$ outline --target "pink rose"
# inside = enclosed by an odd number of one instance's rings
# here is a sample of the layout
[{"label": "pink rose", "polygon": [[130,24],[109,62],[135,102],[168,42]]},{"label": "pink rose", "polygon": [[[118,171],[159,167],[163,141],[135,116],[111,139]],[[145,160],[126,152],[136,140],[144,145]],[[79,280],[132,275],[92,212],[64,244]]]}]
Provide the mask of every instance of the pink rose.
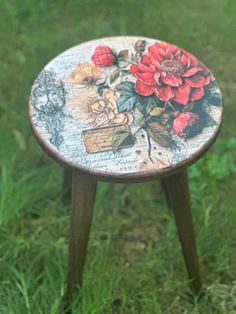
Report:
[{"label": "pink rose", "polygon": [[111,48],[107,46],[98,46],[95,50],[95,51],[91,58],[94,64],[100,67],[107,67],[112,65],[115,64],[117,59],[116,56]]},{"label": "pink rose", "polygon": [[188,127],[191,133],[191,127],[194,126],[199,119],[199,117],[197,114],[190,112],[183,112],[185,113],[180,113],[175,119],[173,122],[173,124],[172,129],[174,133],[180,137],[186,138],[186,136],[189,135],[189,131],[187,135],[187,130]]}]

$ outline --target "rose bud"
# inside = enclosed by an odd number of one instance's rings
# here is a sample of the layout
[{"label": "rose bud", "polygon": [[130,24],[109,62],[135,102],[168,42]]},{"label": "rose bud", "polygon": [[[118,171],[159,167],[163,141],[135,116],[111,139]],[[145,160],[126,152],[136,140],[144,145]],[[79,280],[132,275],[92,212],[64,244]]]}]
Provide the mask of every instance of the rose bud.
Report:
[{"label": "rose bud", "polygon": [[145,40],[139,40],[135,43],[135,47],[136,51],[141,52],[143,52],[145,50],[146,42]]},{"label": "rose bud", "polygon": [[199,116],[197,114],[190,112],[183,112],[185,113],[181,113],[174,119],[172,129],[174,133],[180,137],[187,138],[194,136],[196,132],[195,132],[194,128],[197,127],[197,121],[199,120]]},{"label": "rose bud", "polygon": [[92,57],[91,58],[94,64],[100,67],[107,67],[112,65],[116,63],[117,59],[115,54],[111,48],[107,46],[98,46],[95,50],[95,51]]}]

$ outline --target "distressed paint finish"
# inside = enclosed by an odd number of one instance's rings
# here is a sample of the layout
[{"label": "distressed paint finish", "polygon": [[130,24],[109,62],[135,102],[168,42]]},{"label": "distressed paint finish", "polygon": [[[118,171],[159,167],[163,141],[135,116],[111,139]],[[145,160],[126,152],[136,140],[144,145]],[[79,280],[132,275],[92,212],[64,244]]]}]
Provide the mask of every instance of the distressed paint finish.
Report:
[{"label": "distressed paint finish", "polygon": [[98,178],[120,176],[138,177],[153,175],[157,176],[167,172],[171,169],[177,169],[196,160],[210,145],[218,133],[222,118],[222,103],[220,91],[214,78],[206,67],[192,55],[177,47],[154,39],[133,37],[113,37],[90,41],[71,48],[54,59],[45,67],[36,80],[32,89],[30,101],[30,112],[31,122],[36,136],[47,152],[61,162],[84,173],[94,174]]}]

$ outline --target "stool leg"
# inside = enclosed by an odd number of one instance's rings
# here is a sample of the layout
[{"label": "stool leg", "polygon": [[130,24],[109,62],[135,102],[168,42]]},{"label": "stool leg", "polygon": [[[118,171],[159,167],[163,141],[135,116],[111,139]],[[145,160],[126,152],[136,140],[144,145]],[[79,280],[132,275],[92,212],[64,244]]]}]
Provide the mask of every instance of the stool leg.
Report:
[{"label": "stool leg", "polygon": [[62,201],[63,203],[67,203],[71,199],[72,181],[72,171],[70,169],[66,168],[64,170],[63,184],[62,193]]},{"label": "stool leg", "polygon": [[182,249],[186,266],[193,290],[197,293],[201,290],[202,286],[199,267],[196,244],[191,211],[190,195],[189,190],[188,183],[187,170],[183,171],[170,177],[163,179],[167,190],[171,206],[174,212],[177,228],[178,234],[182,247]]},{"label": "stool leg", "polygon": [[79,175],[74,171],[72,174],[72,199],[71,222],[70,232],[69,249],[69,262],[68,269],[67,286],[67,290],[66,297],[71,298],[73,293],[80,287],[82,286],[82,278],[86,255],[87,247],[92,219],[93,209],[94,204],[95,200],[96,192],[97,181],[96,181],[89,177],[83,177]]}]

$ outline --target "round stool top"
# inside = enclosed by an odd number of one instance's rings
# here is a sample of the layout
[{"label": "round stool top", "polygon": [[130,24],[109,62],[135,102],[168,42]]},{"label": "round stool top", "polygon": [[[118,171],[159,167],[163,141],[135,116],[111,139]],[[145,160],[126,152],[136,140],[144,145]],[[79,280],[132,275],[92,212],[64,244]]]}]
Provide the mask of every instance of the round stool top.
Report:
[{"label": "round stool top", "polygon": [[101,179],[140,179],[164,175],[181,167],[189,165],[199,158],[212,144],[218,133],[222,118],[222,97],[215,79],[207,68],[191,54],[174,45],[154,39],[137,37],[111,37],[85,42],[66,51],[55,58],[43,69],[34,83],[30,100],[30,118],[35,135],[47,153],[63,164],[84,173],[91,174]]}]

